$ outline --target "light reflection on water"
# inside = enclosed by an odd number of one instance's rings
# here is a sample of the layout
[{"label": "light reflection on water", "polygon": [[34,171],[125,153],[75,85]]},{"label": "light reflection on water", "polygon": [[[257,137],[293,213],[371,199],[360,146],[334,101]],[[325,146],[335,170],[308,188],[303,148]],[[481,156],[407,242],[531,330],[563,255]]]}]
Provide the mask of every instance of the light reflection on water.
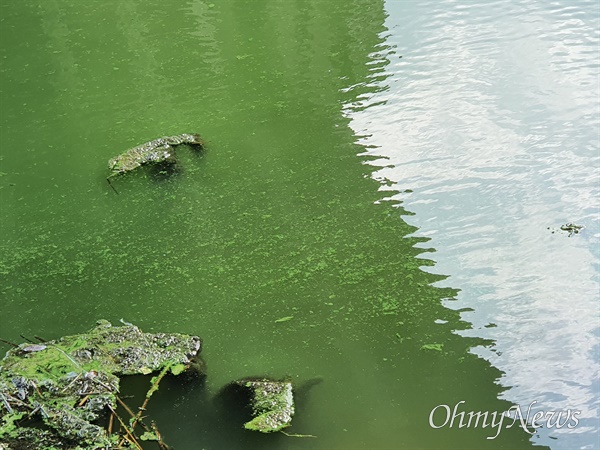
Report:
[{"label": "light reflection on water", "polygon": [[[372,156],[382,157],[373,163],[384,167],[373,175],[383,182],[382,190],[398,190],[392,197],[403,201],[403,207],[416,214],[406,221],[421,228],[416,234],[433,238],[437,273],[451,274],[448,283],[463,290],[448,307],[473,309],[462,316],[473,324],[473,330],[461,334],[495,339],[494,348],[476,348],[477,352],[503,371],[504,398],[526,407],[532,402],[543,411],[574,409],[582,411],[580,425],[574,430],[541,430],[532,440],[558,448],[596,448],[598,426],[598,239],[600,235],[598,216],[598,6],[591,1],[542,3],[526,1],[468,3],[387,1],[387,27],[390,31],[385,46],[371,55],[378,69],[372,73],[377,94],[365,94],[358,100],[345,106],[352,125]],[[569,221],[586,226],[581,234],[570,237],[556,229]]]}]

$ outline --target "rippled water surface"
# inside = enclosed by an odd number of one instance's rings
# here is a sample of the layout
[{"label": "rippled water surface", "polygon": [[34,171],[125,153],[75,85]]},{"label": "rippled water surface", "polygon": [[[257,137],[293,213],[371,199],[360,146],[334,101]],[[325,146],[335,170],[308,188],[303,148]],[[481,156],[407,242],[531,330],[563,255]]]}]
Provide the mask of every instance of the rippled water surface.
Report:
[{"label": "rippled water surface", "polygon": [[[368,153],[386,158],[376,176],[401,193],[392,195],[414,214],[406,220],[419,228],[417,235],[430,237],[437,250],[435,272],[450,274],[449,284],[461,290],[451,308],[468,308],[462,315],[475,329],[460,334],[494,339],[495,343],[475,350],[504,372],[500,383],[509,388],[502,396],[523,406],[536,401],[534,411],[581,410],[580,423],[576,430],[562,429],[541,430],[534,442],[545,442],[555,448],[598,448],[598,263],[599,133],[598,48],[599,10],[596,2],[423,2],[415,3],[387,1],[389,35],[380,49],[371,55],[383,67],[371,83],[379,93],[365,95],[346,106],[353,127],[370,147]],[[571,236],[557,229],[569,221],[586,226],[581,234]]]},{"label": "rippled water surface", "polygon": [[[0,338],[20,342],[20,335],[53,338],[90,329],[98,318],[132,321],[146,331],[183,332],[203,336],[208,377],[202,386],[166,379],[147,413],[157,422],[165,440],[178,449],[385,449],[456,449],[598,448],[598,125],[598,7],[594,2],[304,1],[21,1],[0,0],[0,307]],[[228,382],[249,375],[291,376],[297,387],[297,412],[289,432],[314,436],[257,435],[243,430],[238,405],[225,403],[219,393]],[[199,132],[208,142],[201,156],[180,148],[178,170],[169,178],[146,169],[114,180],[118,195],[106,184],[108,158],[146,140],[186,132]],[[532,436],[517,425],[510,428],[430,426],[430,412],[439,405],[464,405],[465,411],[503,411],[519,406],[526,410],[534,401],[533,411],[580,410],[578,427],[540,428]],[[571,237],[559,228],[570,221],[586,227]]]}]

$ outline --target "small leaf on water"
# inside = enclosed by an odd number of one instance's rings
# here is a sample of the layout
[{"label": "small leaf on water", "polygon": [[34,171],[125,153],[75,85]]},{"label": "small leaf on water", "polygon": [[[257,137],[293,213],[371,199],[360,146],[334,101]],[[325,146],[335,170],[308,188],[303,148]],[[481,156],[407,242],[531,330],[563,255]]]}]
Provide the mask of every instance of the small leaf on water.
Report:
[{"label": "small leaf on water", "polygon": [[279,323],[288,321],[294,318],[292,317],[294,316],[285,316],[287,317],[280,318],[276,320],[275,319],[275,323]]}]

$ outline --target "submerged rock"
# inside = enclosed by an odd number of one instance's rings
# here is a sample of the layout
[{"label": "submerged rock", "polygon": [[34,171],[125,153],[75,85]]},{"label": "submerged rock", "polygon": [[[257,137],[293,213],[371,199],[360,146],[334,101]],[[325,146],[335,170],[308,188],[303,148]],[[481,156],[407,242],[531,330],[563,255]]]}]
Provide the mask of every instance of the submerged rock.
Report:
[{"label": "submerged rock", "polygon": [[294,413],[294,401],[291,381],[285,380],[274,380],[264,378],[260,379],[244,379],[236,381],[235,384],[250,391],[250,395],[253,419],[243,425],[247,429],[267,433],[279,431],[291,425],[292,417]]},{"label": "submerged rock", "polygon": [[9,351],[0,364],[0,442],[7,442],[15,448],[112,448],[117,442],[117,436],[108,434],[106,429],[94,422],[116,407],[121,375],[146,374],[167,370],[176,375],[188,369],[201,350],[201,341],[199,337],[181,334],[143,333],[136,325],[115,326],[102,319],[95,328],[84,334],[68,336],[41,344],[23,344]]}]

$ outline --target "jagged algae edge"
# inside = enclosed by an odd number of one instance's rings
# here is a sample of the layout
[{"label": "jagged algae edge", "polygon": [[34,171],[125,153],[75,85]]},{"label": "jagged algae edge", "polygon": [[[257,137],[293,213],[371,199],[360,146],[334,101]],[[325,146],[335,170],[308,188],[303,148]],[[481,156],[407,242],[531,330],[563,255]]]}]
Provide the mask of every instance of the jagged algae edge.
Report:
[{"label": "jagged algae edge", "polygon": [[238,384],[252,390],[252,405],[254,418],[250,421],[244,424],[245,429],[267,433],[279,431],[290,426],[294,410],[294,402],[291,382],[287,381],[259,380],[240,380]]},{"label": "jagged algae edge", "polygon": [[[108,448],[115,444],[116,436],[109,438],[104,429],[92,423],[107,407],[116,408],[116,395],[119,391],[119,375],[146,374],[168,369],[175,375],[184,371],[200,350],[201,342],[198,337],[179,334],[144,333],[134,325],[115,327],[103,320],[98,322],[95,328],[84,334],[69,336],[35,346],[24,344],[8,352],[0,366],[0,440],[27,442],[31,444],[44,444],[40,448],[61,448],[63,441],[69,441],[69,448]],[[17,426],[14,422],[27,417],[41,419],[48,426],[48,430]]]}]

